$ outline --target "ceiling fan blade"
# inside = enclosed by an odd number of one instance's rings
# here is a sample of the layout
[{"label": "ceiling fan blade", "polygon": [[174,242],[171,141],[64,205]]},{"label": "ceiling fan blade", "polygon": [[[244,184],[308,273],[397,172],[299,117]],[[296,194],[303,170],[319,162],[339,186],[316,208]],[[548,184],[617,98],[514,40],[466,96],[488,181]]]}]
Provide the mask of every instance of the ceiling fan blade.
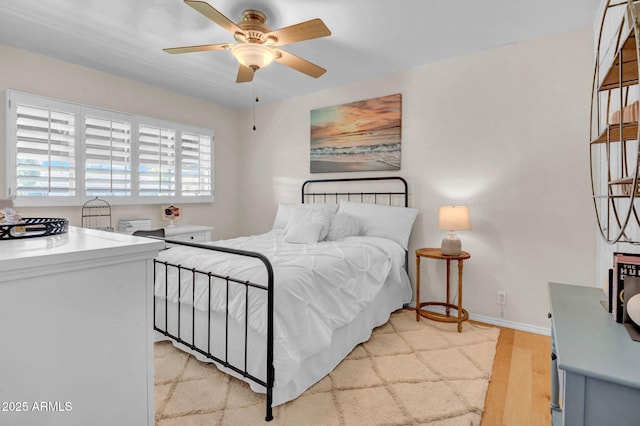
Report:
[{"label": "ceiling fan blade", "polygon": [[218,11],[205,1],[188,0],[184,0],[185,3],[223,28],[234,35],[237,31],[238,32],[244,35],[245,31],[228,18]]},{"label": "ceiling fan blade", "polygon": [[236,82],[237,83],[251,82],[253,79],[254,75],[254,71],[252,68],[239,64],[239,67]]},{"label": "ceiling fan blade", "polygon": [[223,50],[231,47],[233,45],[227,44],[208,44],[206,45],[200,45],[179,47],[171,48],[166,48],[162,50],[168,53],[173,54],[187,53],[218,50]]},{"label": "ceiling fan blade", "polygon": [[331,32],[320,18],[310,20],[287,27],[272,31],[266,35],[269,36],[274,36],[277,40],[276,46],[280,46],[306,40],[332,35]]},{"label": "ceiling fan blade", "polygon": [[275,60],[280,63],[312,77],[317,78],[324,74],[327,70],[308,61],[283,50],[277,50],[280,55]]}]

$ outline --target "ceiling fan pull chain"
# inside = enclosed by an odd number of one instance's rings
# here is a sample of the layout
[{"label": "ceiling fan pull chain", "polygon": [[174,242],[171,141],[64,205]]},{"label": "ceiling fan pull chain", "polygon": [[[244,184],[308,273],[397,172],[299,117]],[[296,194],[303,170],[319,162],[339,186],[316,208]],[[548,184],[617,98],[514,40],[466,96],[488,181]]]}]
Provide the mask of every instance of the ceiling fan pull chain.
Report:
[{"label": "ceiling fan pull chain", "polygon": [[256,96],[255,81],[255,80],[251,83],[253,83],[253,89],[255,100],[255,102],[253,105],[253,128],[254,132],[256,130],[255,119],[255,103],[256,103],[259,102],[259,98]]}]

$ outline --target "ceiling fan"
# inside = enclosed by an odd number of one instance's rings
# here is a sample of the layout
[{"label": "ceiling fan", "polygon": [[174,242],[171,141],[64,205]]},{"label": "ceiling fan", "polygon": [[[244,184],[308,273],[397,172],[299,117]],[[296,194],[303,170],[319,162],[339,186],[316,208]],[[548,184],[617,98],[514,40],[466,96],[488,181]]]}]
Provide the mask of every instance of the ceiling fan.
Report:
[{"label": "ceiling fan", "polygon": [[255,71],[268,65],[274,60],[280,63],[312,77],[317,78],[325,73],[326,69],[283,50],[278,47],[301,41],[332,35],[321,19],[317,18],[273,31],[265,25],[267,18],[265,14],[257,10],[245,10],[242,14],[242,20],[236,24],[206,2],[193,0],[184,0],[185,3],[229,32],[233,34],[238,44],[230,44],[226,43],[189,46],[162,49],[167,53],[174,54],[218,50],[230,50],[233,55],[239,62],[239,66],[236,83],[252,82]]}]

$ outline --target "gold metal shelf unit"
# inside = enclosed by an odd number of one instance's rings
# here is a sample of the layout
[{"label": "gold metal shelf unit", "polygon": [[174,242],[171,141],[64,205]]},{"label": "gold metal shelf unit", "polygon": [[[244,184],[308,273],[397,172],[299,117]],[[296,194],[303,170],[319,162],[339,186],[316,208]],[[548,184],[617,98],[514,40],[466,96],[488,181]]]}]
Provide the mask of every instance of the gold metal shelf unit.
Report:
[{"label": "gold metal shelf unit", "polygon": [[[603,12],[597,43],[591,106],[590,146],[592,195],[601,236],[608,243],[626,242],[640,245],[640,190],[639,186],[640,140],[637,103],[640,99],[639,76],[638,16],[640,16],[640,0],[615,1],[609,0]],[[612,34],[610,28],[617,29]]]}]

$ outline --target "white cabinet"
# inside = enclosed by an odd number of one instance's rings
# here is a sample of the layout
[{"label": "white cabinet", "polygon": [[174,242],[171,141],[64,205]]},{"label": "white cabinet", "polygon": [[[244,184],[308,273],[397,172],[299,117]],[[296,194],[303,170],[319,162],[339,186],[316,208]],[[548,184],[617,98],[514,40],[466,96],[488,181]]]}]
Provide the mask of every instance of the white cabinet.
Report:
[{"label": "white cabinet", "polygon": [[211,241],[212,237],[213,227],[194,225],[181,225],[183,226],[167,227],[165,229],[165,238],[183,241],[201,242],[199,241]]},{"label": "white cabinet", "polygon": [[164,244],[160,241],[80,228],[70,227],[68,234],[28,239],[0,241],[0,322],[2,330],[0,347],[0,424],[23,425],[126,425],[154,425],[153,352],[153,259]]}]

